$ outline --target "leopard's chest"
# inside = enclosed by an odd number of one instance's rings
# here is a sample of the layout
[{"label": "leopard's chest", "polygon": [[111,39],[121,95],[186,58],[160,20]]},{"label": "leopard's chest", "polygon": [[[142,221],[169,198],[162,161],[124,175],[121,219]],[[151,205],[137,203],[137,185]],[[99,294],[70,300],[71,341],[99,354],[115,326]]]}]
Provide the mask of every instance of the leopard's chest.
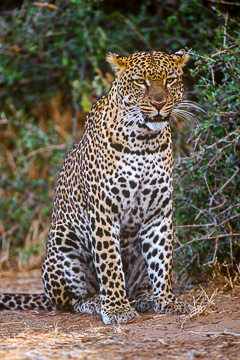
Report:
[{"label": "leopard's chest", "polygon": [[129,157],[125,157],[118,165],[113,183],[114,188],[118,188],[118,197],[115,199],[121,202],[118,207],[122,226],[123,228],[127,226],[129,227],[136,228],[153,212],[159,207],[166,197],[171,196],[172,188],[172,179],[171,177],[172,169],[170,164],[168,165],[162,161],[162,154],[157,154],[141,157],[136,157],[132,159]]}]

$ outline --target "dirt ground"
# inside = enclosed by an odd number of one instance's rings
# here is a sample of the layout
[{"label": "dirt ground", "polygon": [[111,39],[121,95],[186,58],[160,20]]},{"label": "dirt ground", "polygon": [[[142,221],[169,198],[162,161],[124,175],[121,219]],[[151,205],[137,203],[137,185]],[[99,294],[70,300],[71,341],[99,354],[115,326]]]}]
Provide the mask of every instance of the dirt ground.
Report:
[{"label": "dirt ground", "polygon": [[[199,316],[184,322],[186,316],[164,315],[157,315],[152,313],[142,314],[141,318],[129,323],[118,325],[104,325],[99,316],[80,314],[73,314],[62,312],[50,313],[42,312],[0,311],[0,359],[37,359],[41,360],[50,359],[105,359],[128,360],[147,359],[219,359],[224,360],[231,359],[240,359],[240,287],[236,288],[229,292],[219,291],[212,307],[212,312],[205,316]],[[0,292],[42,292],[42,288],[39,271],[30,271],[22,273],[4,272],[0,273]],[[194,297],[197,298],[199,293],[197,289],[190,292],[181,297],[192,303]],[[206,291],[210,296],[213,291],[211,286]]]}]

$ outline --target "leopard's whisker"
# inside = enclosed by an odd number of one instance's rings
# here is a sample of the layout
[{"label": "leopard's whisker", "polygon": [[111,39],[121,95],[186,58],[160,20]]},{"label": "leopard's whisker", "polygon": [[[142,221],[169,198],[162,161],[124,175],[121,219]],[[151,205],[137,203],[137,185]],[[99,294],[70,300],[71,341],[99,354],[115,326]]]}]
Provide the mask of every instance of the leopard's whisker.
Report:
[{"label": "leopard's whisker", "polygon": [[113,134],[115,134],[118,130],[119,125],[121,125],[125,127],[125,128],[128,127],[131,122],[133,122],[133,126],[135,127],[138,121],[137,121],[139,117],[140,111],[135,109],[134,111],[130,111],[126,113],[126,116],[122,116],[121,120],[116,122],[112,128]]},{"label": "leopard's whisker", "polygon": [[186,110],[180,109],[174,109],[171,115],[174,115],[174,119],[177,120],[186,120],[192,122],[198,123],[198,117],[197,115]]},{"label": "leopard's whisker", "polygon": [[190,100],[182,100],[184,101],[179,102],[176,107],[177,108],[183,108],[181,107],[185,108],[187,107],[195,109],[201,112],[204,112],[205,114],[205,110],[196,103]]},{"label": "leopard's whisker", "polygon": [[[113,123],[113,129],[114,131],[121,122],[124,126],[124,122],[126,121],[126,118],[132,117],[136,112],[138,110],[135,105],[132,107],[126,109],[128,110],[124,109],[121,111],[117,111],[116,117],[115,117],[109,122],[108,123],[108,128],[110,128]],[[119,119],[120,116],[120,121]]]}]

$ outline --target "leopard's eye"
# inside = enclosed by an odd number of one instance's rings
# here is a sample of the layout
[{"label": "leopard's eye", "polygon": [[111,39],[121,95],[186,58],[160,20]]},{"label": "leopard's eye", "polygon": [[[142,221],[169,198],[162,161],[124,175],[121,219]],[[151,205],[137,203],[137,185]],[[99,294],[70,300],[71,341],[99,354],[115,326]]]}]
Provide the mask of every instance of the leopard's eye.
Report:
[{"label": "leopard's eye", "polygon": [[166,81],[166,85],[169,85],[173,83],[176,79],[177,78],[168,78],[164,81]]},{"label": "leopard's eye", "polygon": [[146,83],[144,79],[136,79],[134,80],[135,84],[140,85],[145,85]]}]

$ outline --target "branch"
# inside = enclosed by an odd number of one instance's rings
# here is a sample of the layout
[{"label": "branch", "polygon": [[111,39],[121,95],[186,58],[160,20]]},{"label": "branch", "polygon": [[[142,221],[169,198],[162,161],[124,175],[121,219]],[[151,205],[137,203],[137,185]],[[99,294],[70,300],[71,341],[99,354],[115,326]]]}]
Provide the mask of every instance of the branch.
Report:
[{"label": "branch", "polygon": [[229,332],[225,330],[224,331],[218,332],[201,332],[191,331],[191,333],[196,334],[200,334],[208,336],[212,335],[217,336],[225,335],[229,335],[237,337],[240,337],[240,334],[239,333],[235,333]]},{"label": "branch", "polygon": [[200,241],[213,240],[217,238],[231,237],[240,236],[240,233],[231,233],[227,234],[222,234],[209,237],[206,237],[198,239],[194,239],[188,242],[183,244],[176,249],[174,249],[174,252],[176,252],[182,249],[184,246],[189,245],[192,243]]},{"label": "branch", "polygon": [[237,169],[233,175],[224,183],[222,187],[215,192],[212,196],[210,200],[210,208],[212,205],[213,200],[217,201],[215,200],[217,199],[214,199],[218,193],[220,193],[229,183],[230,182],[231,182],[238,173],[239,172],[239,168],[237,167],[236,167]]},{"label": "branch", "polygon": [[233,219],[239,217],[240,217],[240,214],[236,214],[231,217],[225,220],[219,224],[216,225],[219,226],[219,227],[226,223],[227,222],[228,222]]},{"label": "branch", "polygon": [[213,2],[217,4],[231,5],[240,6],[240,3],[234,3],[226,1],[218,0],[208,0],[209,2]]},{"label": "branch", "polygon": [[213,57],[214,57],[218,55],[226,52],[229,51],[229,50],[237,47],[237,45],[231,45],[233,46],[229,46],[229,48],[222,50],[221,50],[216,53],[210,56]]},{"label": "branch", "polygon": [[209,116],[209,118],[214,117],[220,116],[225,117],[235,116],[239,116],[240,114],[239,112],[236,112],[231,111],[227,112],[221,112],[218,114],[213,114]]},{"label": "branch", "polygon": [[210,60],[210,61],[214,62],[217,61],[209,57],[200,55],[195,53],[196,52],[194,52],[190,50],[189,49],[188,54],[191,54],[189,55],[194,56],[205,59]]},{"label": "branch", "polygon": [[173,227],[178,228],[193,228],[202,227],[215,226],[215,224],[214,223],[210,223],[208,224],[200,224],[184,225],[176,225]]},{"label": "branch", "polygon": [[46,2],[43,3],[39,2],[34,2],[33,4],[40,7],[46,7],[53,10],[57,10],[58,8],[58,6],[51,4],[50,4]]},{"label": "branch", "polygon": [[135,33],[144,44],[149,48],[151,48],[151,45],[145,38],[137,28],[136,26],[129,18],[125,17],[124,18],[125,22]]},{"label": "branch", "polygon": [[23,161],[28,160],[32,157],[42,152],[47,152],[55,150],[64,150],[66,149],[66,145],[65,144],[61,144],[59,145],[53,145],[46,147],[42,147],[35,150],[31,152],[23,158]]}]

